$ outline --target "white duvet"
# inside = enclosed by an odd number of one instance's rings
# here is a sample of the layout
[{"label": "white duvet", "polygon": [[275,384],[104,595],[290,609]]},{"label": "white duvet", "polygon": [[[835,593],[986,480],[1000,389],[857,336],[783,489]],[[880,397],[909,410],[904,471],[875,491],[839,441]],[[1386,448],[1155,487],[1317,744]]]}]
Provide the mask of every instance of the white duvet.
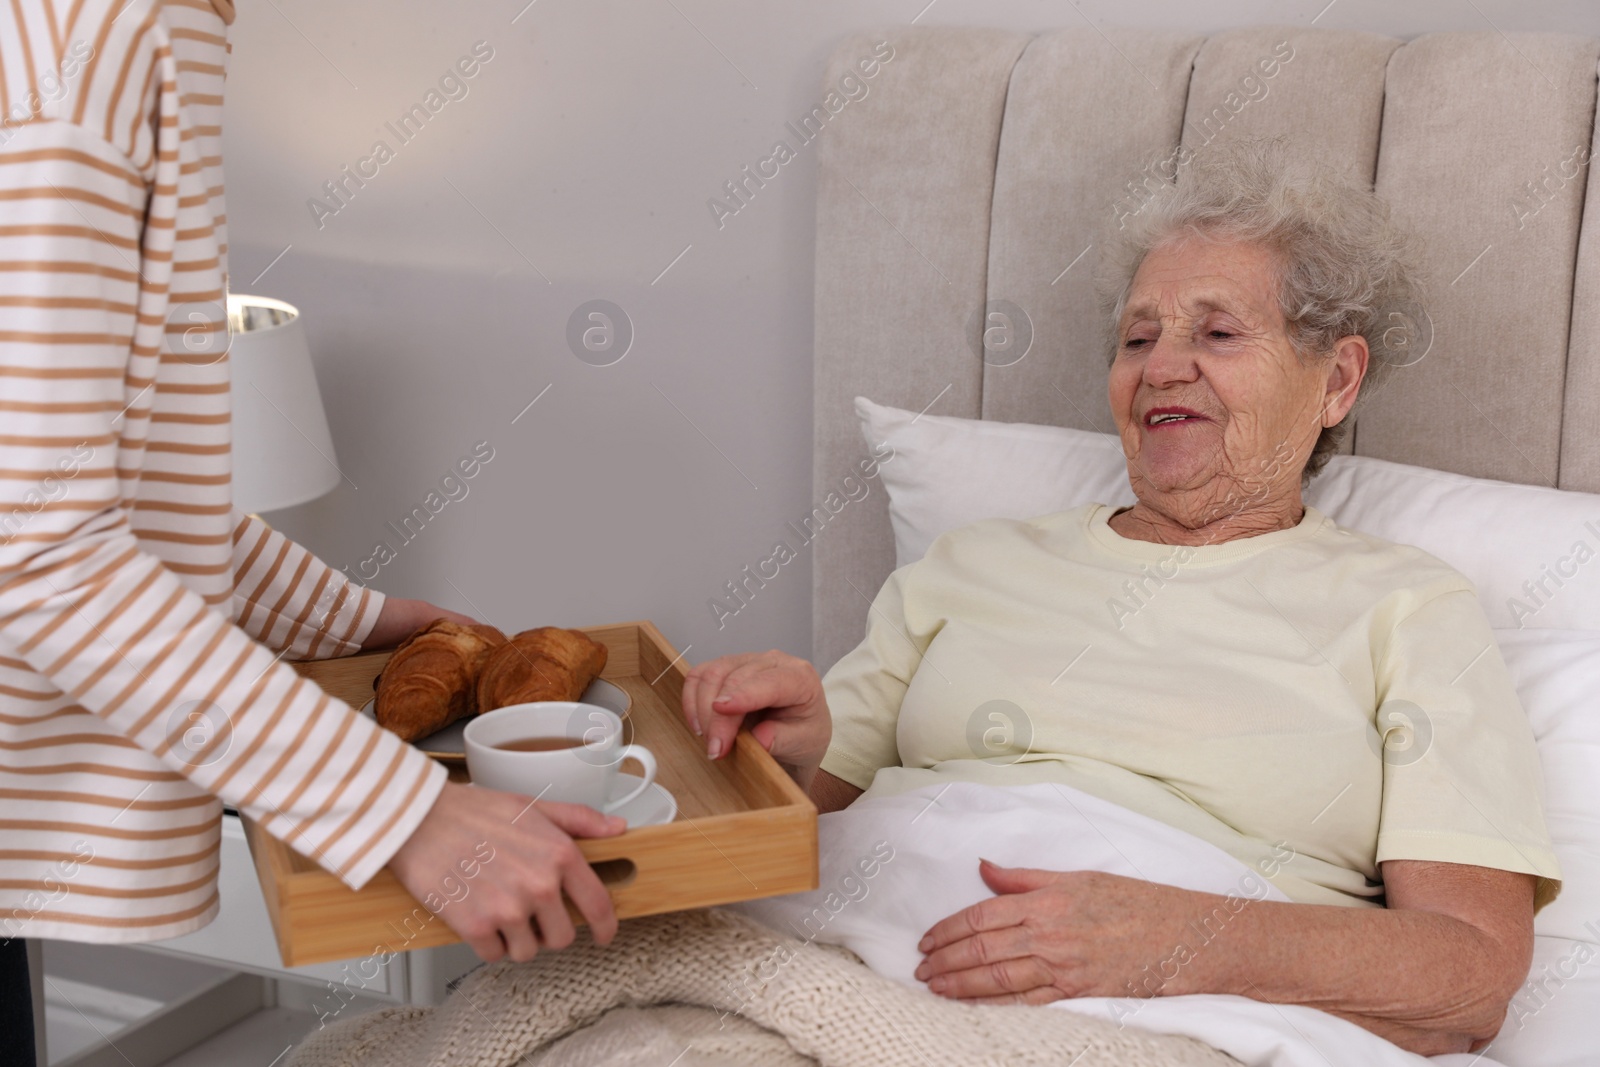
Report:
[{"label": "white duvet", "polygon": [[[1047,783],[1003,788],[954,782],[884,798],[863,798],[846,810],[819,819],[820,878],[818,891],[746,903],[738,909],[782,931],[849,948],[876,972],[914,987],[923,987],[912,975],[922,958],[916,946],[923,933],[936,922],[992,894],[976,871],[980,856],[1002,865],[1058,870],[1097,870],[1200,891],[1262,899],[1288,899],[1256,872],[1205,841],[1077,790]],[[1269,1004],[1238,996],[1210,994],[1143,998],[1082,998],[1055,1002],[1052,1007],[1098,1016],[1116,1023],[1200,1039],[1252,1067],[1501,1067],[1496,1061],[1473,1055],[1417,1057],[1349,1022],[1312,1008]]]}]

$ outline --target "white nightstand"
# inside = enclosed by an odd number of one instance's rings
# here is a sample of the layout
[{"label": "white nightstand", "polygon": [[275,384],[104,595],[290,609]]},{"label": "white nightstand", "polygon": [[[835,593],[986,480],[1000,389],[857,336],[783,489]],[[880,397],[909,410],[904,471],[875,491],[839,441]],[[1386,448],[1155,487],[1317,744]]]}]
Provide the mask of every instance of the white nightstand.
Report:
[{"label": "white nightstand", "polygon": [[307,982],[321,987],[346,985],[371,996],[400,1003],[437,1004],[444,999],[447,983],[477,966],[479,960],[469,946],[459,944],[397,954],[387,961],[357,960],[285,968],[281,961],[255,869],[238,816],[228,813],[223,816],[219,886],[221,910],[217,920],[201,930],[182,937],[140,946],[149,951],[175,953],[272,978]]}]

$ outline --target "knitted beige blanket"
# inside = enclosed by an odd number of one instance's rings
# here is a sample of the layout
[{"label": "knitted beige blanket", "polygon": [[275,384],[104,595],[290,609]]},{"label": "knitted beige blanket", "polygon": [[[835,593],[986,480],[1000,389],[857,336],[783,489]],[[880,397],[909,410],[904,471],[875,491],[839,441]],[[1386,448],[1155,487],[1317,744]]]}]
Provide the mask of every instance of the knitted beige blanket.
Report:
[{"label": "knitted beige blanket", "polygon": [[826,1067],[930,1067],[984,1065],[1075,1067],[1238,1067],[1238,1061],[1198,1041],[1126,1028],[1066,1010],[1024,1006],[977,1006],[951,1001],[880,977],[842,948],[823,947],[777,933],[742,916],[714,909],[626,921],[611,945],[602,949],[585,940],[525,963],[500,962],[471,972],[439,1008],[395,1007],[336,1022],[308,1036],[284,1067],[457,1067],[574,1067],[605,1064],[820,1064]]}]

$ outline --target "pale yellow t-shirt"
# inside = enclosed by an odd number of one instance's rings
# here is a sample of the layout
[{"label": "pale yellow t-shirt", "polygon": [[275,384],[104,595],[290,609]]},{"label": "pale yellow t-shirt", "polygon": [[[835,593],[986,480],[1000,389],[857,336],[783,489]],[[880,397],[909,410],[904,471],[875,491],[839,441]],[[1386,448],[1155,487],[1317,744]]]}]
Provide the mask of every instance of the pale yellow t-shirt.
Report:
[{"label": "pale yellow t-shirt", "polygon": [[1171,546],[1123,538],[1108,526],[1113,508],[1090,505],[1025,521],[990,519],[942,535],[923,559],[894,571],[872,604],[866,638],[823,679],[835,732],[822,768],[876,796],[947,781],[1067,784],[1196,835],[1261,871],[1297,901],[1354,905],[1382,903],[1381,860],[1447,861],[1535,874],[1539,907],[1555,897],[1560,877],[1540,803],[1540,770],[1533,736],[1471,584],[1428,553],[1341,528],[1312,507],[1294,528],[1203,547]]}]

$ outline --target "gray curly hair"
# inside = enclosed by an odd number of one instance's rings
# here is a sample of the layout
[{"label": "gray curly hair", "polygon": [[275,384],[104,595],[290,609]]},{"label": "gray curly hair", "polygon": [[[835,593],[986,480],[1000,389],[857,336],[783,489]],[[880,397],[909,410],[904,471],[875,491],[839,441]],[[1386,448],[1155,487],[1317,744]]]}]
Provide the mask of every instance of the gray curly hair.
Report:
[{"label": "gray curly hair", "polygon": [[1117,352],[1117,329],[1138,267],[1153,249],[1192,234],[1263,245],[1278,252],[1279,303],[1293,348],[1302,360],[1330,356],[1338,339],[1359,334],[1367,340],[1371,356],[1356,408],[1336,426],[1323,428],[1302,472],[1303,485],[1322,469],[1340,445],[1353,416],[1394,368],[1414,361],[1424,292],[1414,236],[1391,220],[1388,204],[1373,192],[1335,175],[1327,168],[1293,161],[1282,139],[1240,141],[1214,147],[1182,169],[1175,184],[1165,184],[1138,212],[1123,216],[1102,247],[1096,281],[1104,310],[1109,314],[1111,360]]}]

